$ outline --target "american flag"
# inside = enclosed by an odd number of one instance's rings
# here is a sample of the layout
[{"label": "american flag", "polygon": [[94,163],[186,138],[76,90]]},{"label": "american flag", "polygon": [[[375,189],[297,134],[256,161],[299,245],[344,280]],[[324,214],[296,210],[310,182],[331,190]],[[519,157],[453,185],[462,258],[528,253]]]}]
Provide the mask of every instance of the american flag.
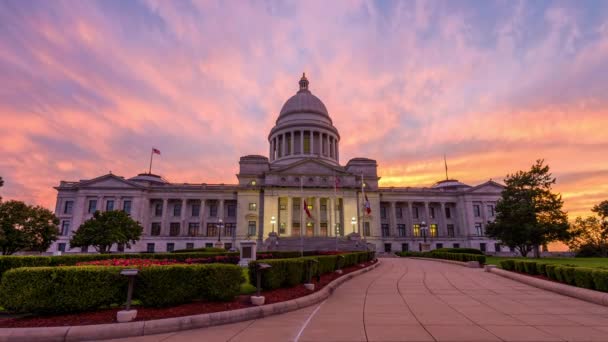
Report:
[{"label": "american flag", "polygon": [[160,155],[161,154],[160,150],[156,149],[157,148],[152,148],[152,153]]}]

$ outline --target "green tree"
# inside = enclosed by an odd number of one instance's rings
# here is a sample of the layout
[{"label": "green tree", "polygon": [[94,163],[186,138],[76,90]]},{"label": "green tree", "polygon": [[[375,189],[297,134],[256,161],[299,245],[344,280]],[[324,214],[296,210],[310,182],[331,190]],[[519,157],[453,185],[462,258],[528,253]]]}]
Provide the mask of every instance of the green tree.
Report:
[{"label": "green tree", "polygon": [[597,214],[600,218],[606,230],[607,228],[608,230],[608,200],[604,200],[592,208],[591,211]]},{"label": "green tree", "polygon": [[586,255],[593,255],[606,257],[608,254],[608,231],[599,218],[594,216],[590,216],[585,218],[579,217],[576,218],[574,223],[570,226],[568,239],[564,241],[570,249],[579,252],[584,251]]},{"label": "green tree", "polygon": [[92,246],[100,253],[108,253],[113,244],[124,244],[128,249],[134,243],[140,239],[143,229],[139,223],[131,218],[126,212],[117,210],[115,211],[95,212],[92,218],[84,222],[79,228],[70,240],[70,247],[85,247]]},{"label": "green tree", "polygon": [[30,206],[20,201],[7,201],[5,202],[0,202],[0,249],[3,255],[9,255],[22,250],[35,251],[41,252],[46,251],[59,235],[58,226],[59,221],[55,215],[49,210],[39,206]]},{"label": "green tree", "polygon": [[510,247],[518,249],[522,256],[526,256],[533,250],[538,258],[538,247],[559,240],[567,240],[569,226],[566,213],[562,210],[563,202],[561,195],[552,192],[552,186],[557,181],[549,171],[549,165],[544,165],[544,160],[537,160],[529,171],[519,171],[514,174],[506,176],[505,181],[506,187],[503,191],[496,207],[496,221],[488,223],[486,231],[488,236],[498,239]]}]

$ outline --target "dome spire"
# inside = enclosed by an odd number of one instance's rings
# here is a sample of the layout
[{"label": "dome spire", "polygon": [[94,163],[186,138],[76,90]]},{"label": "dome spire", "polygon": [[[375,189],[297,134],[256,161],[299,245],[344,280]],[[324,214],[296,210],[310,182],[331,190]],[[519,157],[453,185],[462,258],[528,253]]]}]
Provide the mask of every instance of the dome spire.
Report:
[{"label": "dome spire", "polygon": [[308,91],[308,88],[309,82],[305,75],[304,71],[303,74],[299,82],[300,87],[300,91]]}]

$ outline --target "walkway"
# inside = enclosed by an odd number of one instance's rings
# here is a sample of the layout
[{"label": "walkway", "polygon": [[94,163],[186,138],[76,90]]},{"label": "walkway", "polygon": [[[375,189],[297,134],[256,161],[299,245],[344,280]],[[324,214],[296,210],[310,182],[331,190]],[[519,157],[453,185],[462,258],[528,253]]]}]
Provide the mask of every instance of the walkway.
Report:
[{"label": "walkway", "polygon": [[608,341],[608,308],[545,291],[484,272],[480,269],[472,269],[431,261],[385,258],[377,269],[349,281],[339,287],[333,295],[324,302],[314,306],[285,314],[252,321],[168,334],[141,337],[122,340],[130,342],[183,341],[264,341],[472,341]]}]

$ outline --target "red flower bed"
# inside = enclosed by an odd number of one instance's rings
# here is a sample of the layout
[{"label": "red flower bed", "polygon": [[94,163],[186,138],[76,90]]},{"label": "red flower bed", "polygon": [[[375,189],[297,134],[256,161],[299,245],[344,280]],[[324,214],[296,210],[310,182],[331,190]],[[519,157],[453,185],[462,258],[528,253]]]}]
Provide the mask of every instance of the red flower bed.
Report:
[{"label": "red flower bed", "polygon": [[[116,308],[83,313],[49,316],[40,316],[5,319],[0,321],[0,328],[39,327],[67,326],[116,323],[116,312],[124,308]],[[246,308],[254,306],[250,303],[249,296],[242,295],[230,302],[195,302],[167,308],[153,308],[135,307],[138,311],[136,320],[140,321],[185,316]],[[301,284],[291,288],[281,288],[270,291],[263,291],[262,295],[266,298],[266,304],[270,304],[289,300],[304,296],[312,293]],[[315,293],[332,281],[342,276],[334,272],[321,275],[320,281],[315,281]],[[361,269],[358,265],[343,269],[343,275]],[[365,263],[366,267],[376,262],[375,261]]]},{"label": "red flower bed", "polygon": [[226,263],[237,264],[240,259],[236,256],[213,256],[215,257],[201,258],[188,258],[183,261],[179,261],[171,259],[142,259],[138,258],[126,259],[110,259],[93,261],[81,262],[77,263],[76,266],[116,266],[140,268],[144,267],[168,265],[179,264],[198,264],[221,263]]}]

